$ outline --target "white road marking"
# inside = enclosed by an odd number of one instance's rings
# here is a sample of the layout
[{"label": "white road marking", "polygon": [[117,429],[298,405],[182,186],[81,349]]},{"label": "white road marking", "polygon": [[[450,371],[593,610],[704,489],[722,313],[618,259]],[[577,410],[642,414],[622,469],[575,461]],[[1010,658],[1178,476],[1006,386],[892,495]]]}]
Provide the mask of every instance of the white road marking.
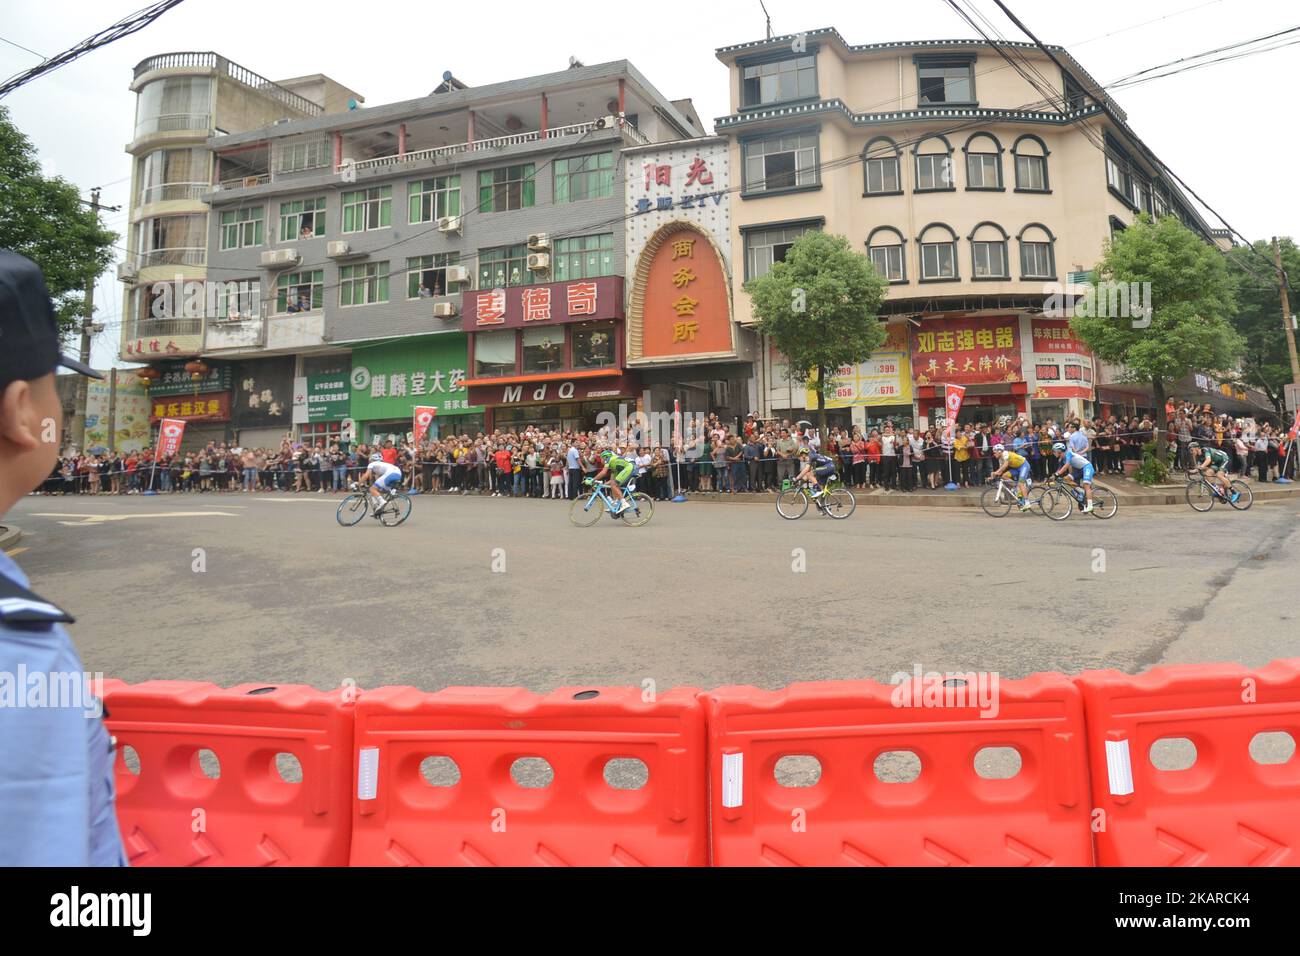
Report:
[{"label": "white road marking", "polygon": [[220,516],[239,517],[236,513],[216,511],[177,511],[175,512],[149,513],[118,515],[102,515],[82,513],[32,513],[36,516],[60,518],[79,518],[84,520],[76,521],[59,521],[60,524],[75,526],[94,525],[112,521],[119,521],[138,518],[158,518]]},{"label": "white road marking", "polygon": [[266,497],[253,499],[261,501],[287,503],[336,503],[342,500],[341,498],[328,498],[324,497],[306,498],[273,498]]}]

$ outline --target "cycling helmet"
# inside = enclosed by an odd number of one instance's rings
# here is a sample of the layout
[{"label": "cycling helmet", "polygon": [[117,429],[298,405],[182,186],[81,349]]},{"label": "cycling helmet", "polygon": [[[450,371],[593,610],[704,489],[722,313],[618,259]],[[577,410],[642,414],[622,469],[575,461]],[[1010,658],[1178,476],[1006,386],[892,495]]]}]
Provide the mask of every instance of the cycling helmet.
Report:
[{"label": "cycling helmet", "polygon": [[607,450],[601,452],[599,456],[601,461],[604,463],[608,463],[614,456],[614,452]]},{"label": "cycling helmet", "polygon": [[1057,442],[1052,445],[1052,450],[1055,452],[1064,452],[1066,449],[1066,444],[1059,442]]},{"label": "cycling helmet", "polygon": [[371,454],[368,461],[373,462],[383,461],[383,455],[377,452]]},{"label": "cycling helmet", "polygon": [[993,444],[992,451],[997,452],[1001,452],[1005,450],[1005,446],[1001,443]]}]

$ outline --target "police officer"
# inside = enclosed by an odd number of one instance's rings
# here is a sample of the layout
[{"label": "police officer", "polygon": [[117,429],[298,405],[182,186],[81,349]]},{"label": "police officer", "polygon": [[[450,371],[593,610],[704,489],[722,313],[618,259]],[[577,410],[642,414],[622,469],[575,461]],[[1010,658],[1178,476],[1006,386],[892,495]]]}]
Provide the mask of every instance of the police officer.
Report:
[{"label": "police officer", "polygon": [[[122,866],[126,861],[114,811],[113,752],[98,708],[90,699],[68,700],[67,688],[83,689],[84,667],[63,625],[74,619],[28,589],[27,577],[9,557],[0,551],[0,866]],[[61,356],[55,314],[39,268],[25,257],[0,249],[0,516],[47,477],[58,455],[62,409],[54,377],[57,366],[102,379],[84,364]]]}]

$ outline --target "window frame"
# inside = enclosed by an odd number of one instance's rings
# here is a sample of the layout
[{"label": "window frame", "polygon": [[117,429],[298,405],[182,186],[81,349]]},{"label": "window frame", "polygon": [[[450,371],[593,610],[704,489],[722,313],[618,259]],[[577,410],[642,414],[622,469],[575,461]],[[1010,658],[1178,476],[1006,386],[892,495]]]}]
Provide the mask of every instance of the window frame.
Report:
[{"label": "window frame", "polygon": [[[744,259],[744,278],[742,284],[762,276],[754,274],[751,252],[756,248],[769,248],[767,245],[756,247],[752,238],[757,234],[767,234],[779,231],[784,232],[795,228],[799,231],[787,242],[776,243],[769,246],[774,249],[780,245],[790,246],[805,232],[815,229],[820,230],[824,225],[825,220],[821,218],[768,223],[742,227],[741,234]],[[778,261],[783,261],[784,257],[780,260],[773,257],[768,269]],[[768,274],[765,270],[762,275]]]},{"label": "window frame", "polygon": [[[477,288],[483,290],[524,286],[534,284],[533,273],[527,267],[528,248],[525,243],[482,248],[478,250],[476,276]],[[484,282],[485,271],[493,268],[499,263],[505,263],[507,270],[512,262],[520,262],[521,282],[510,282],[508,273],[504,283]],[[488,254],[501,252],[516,253],[500,257]]]},{"label": "window frame", "polygon": [[[312,239],[325,237],[326,230],[327,198],[322,195],[293,200],[282,200],[279,205],[278,243],[307,240],[300,236],[302,217],[312,215],[313,232]],[[287,236],[285,233],[286,219],[295,219],[297,224]],[[285,212],[285,206],[298,206],[303,207],[295,211]],[[309,203],[319,203],[317,207],[309,210],[305,207]]]},{"label": "window frame", "polygon": [[[264,245],[265,227],[265,205],[257,205],[221,210],[219,214],[219,226],[220,232],[219,247],[220,251],[231,251]],[[235,241],[229,241],[232,236]]]},{"label": "window frame", "polygon": [[[434,222],[443,217],[458,217],[461,213],[461,178],[459,173],[454,173],[421,178],[407,181],[407,200],[408,224],[413,225]],[[431,215],[424,218],[423,213],[426,204],[431,209]],[[420,218],[412,217],[418,203]],[[435,184],[433,188],[417,188],[429,183]],[[440,206],[449,207],[443,211],[439,211]],[[450,210],[451,205],[455,207],[455,211]],[[447,184],[439,186],[440,181]]]},{"label": "window frame", "polygon": [[[822,185],[820,173],[820,127],[804,127],[748,137],[741,140],[741,159],[742,189],[740,195],[742,199],[786,194],[799,191],[820,189]],[[767,187],[767,182],[772,178],[767,168],[767,157],[788,154],[794,157],[793,184],[786,186]],[[793,149],[770,152],[764,150],[755,157],[750,154],[755,147],[775,141],[780,141],[788,137],[795,137],[797,141],[810,136],[813,140],[811,147],[797,142]],[[762,186],[755,186],[749,175],[749,162],[752,157],[762,159],[763,175],[758,181]],[[812,152],[812,162],[801,169],[799,162],[800,153]],[[800,182],[801,174],[811,172],[812,182]]]},{"label": "window frame", "polygon": [[[360,189],[345,191],[341,195],[340,231],[345,235],[374,231],[391,227],[392,185],[367,186]],[[369,226],[371,207],[373,207],[377,224]],[[361,218],[365,224],[359,228],[354,224],[359,210]],[[347,227],[350,212],[354,221],[353,229]],[[364,197],[358,200],[348,198],[358,196]]]},{"label": "window frame", "polygon": [[[892,251],[897,248],[900,268],[898,279],[883,273],[877,267],[875,271],[891,285],[899,285],[908,283],[905,243],[907,241],[901,231],[891,226],[878,226],[870,232],[865,242],[868,260],[876,267],[874,253],[878,250]],[[873,239],[880,233],[886,233],[891,234],[897,238],[897,243],[873,243]]]},{"label": "window frame", "polygon": [[[423,299],[419,294],[419,289],[427,273],[442,273],[442,292],[433,291],[434,286],[430,287],[432,295],[426,298],[446,297],[453,294],[448,289],[448,282],[445,271],[452,266],[459,265],[459,251],[432,253],[421,256],[407,257],[406,273],[407,277],[407,301]],[[423,264],[428,259],[428,265]]]},{"label": "window frame", "polygon": [[[736,62],[739,72],[740,111],[769,108],[776,105],[815,100],[819,98],[819,72],[817,66],[817,44],[808,44],[805,50],[799,53],[784,51],[769,56],[749,58]],[[747,71],[787,63],[797,63],[804,60],[812,61],[808,66],[795,66],[793,70],[795,90],[793,96],[779,96],[780,80],[777,81],[778,95],[766,100],[761,97],[761,74],[759,78],[759,98],[749,99],[747,88],[752,78],[746,76]],[[811,68],[812,92],[801,92],[801,71]],[[771,75],[780,76],[782,71],[778,70]]]},{"label": "window frame", "polygon": [[[1014,141],[1011,150],[1013,161],[1013,170],[1015,178],[1014,192],[1051,194],[1050,172],[1048,160],[1050,152],[1044,140],[1033,134],[1023,134]],[[1023,185],[1020,173],[1020,161],[1022,159],[1037,159],[1041,167],[1043,186],[1039,188]],[[1037,143],[1042,155],[1028,152],[1023,153],[1019,151],[1021,144],[1027,141]]]},{"label": "window frame", "polygon": [[[552,281],[571,281],[596,278],[614,275],[614,236],[612,232],[608,232],[561,238],[554,241],[552,249],[551,268]],[[608,261],[608,271],[586,272],[586,260],[594,252],[602,263]],[[582,262],[579,274],[568,272],[562,275],[561,264],[561,256],[570,261],[576,259]],[[568,244],[581,243],[593,239],[601,241],[594,247],[584,245],[570,249]]]},{"label": "window frame", "polygon": [[[933,134],[926,137],[918,143],[912,151],[914,158],[914,193],[946,192],[956,190],[954,164],[952,163],[953,147],[946,137],[941,134]],[[926,186],[922,185],[921,164],[922,158],[932,161],[936,158],[946,160],[949,173],[948,185]],[[936,140],[943,143],[946,152],[923,152],[920,147],[930,140]],[[931,177],[937,180],[942,177]]]},{"label": "window frame", "polygon": [[[958,237],[956,231],[945,222],[932,222],[921,229],[916,239],[918,247],[918,260],[920,272],[917,283],[961,282],[958,252]],[[952,263],[952,275],[941,275],[927,276],[925,258],[927,248],[947,246],[950,252]],[[943,242],[925,242],[925,236],[933,229],[943,229],[948,233],[948,239]]]},{"label": "window frame", "polygon": [[[536,202],[536,164],[532,162],[511,164],[478,171],[477,183],[478,187],[478,199],[476,211],[480,213],[491,213],[510,212],[534,207]],[[510,206],[511,187],[518,183],[519,195],[519,205]],[[501,208],[497,207],[496,198],[498,189],[504,189],[506,204]],[[508,176],[514,169],[519,171],[518,178],[497,179],[498,174],[504,173]],[[484,190],[488,190],[491,200],[490,204],[485,204]],[[485,183],[485,177],[493,178]]]},{"label": "window frame", "polygon": [[[353,263],[339,267],[339,308],[349,308],[386,303],[391,300],[389,261]],[[364,293],[364,301],[356,301],[358,286]],[[350,293],[351,301],[345,301],[345,292]],[[355,274],[355,270],[365,270],[361,275]],[[379,292],[382,285],[382,298]]]},{"label": "window frame", "polygon": [[[863,165],[863,197],[904,195],[904,187],[901,169],[901,160],[902,150],[891,137],[877,136],[867,142],[861,154]],[[896,185],[893,190],[874,190],[870,188],[872,163],[892,163]],[[871,155],[873,146],[878,143],[888,143],[893,151],[893,155]],[[882,174],[881,182],[883,186],[885,180]]]},{"label": "window frame", "polygon": [[[976,132],[969,137],[963,147],[963,153],[966,158],[966,191],[1005,191],[1005,187],[1002,158],[1004,150],[999,140],[989,132]],[[984,163],[981,161],[981,185],[973,185],[972,180],[971,159],[980,156],[982,160],[991,158],[996,181],[994,185],[988,185],[983,182]],[[994,151],[972,149],[971,144],[980,139],[992,142]]]},{"label": "window frame", "polygon": [[[918,109],[937,109],[957,107],[978,107],[978,97],[976,87],[976,56],[972,54],[919,54],[914,56],[917,104]],[[969,89],[969,98],[965,100],[944,100],[936,102],[925,102],[922,72],[927,69],[954,69],[959,67],[966,70],[966,79]],[[946,76],[943,80],[943,87],[946,94],[949,82]]]},{"label": "window frame", "polygon": [[[587,200],[613,198],[615,194],[615,178],[616,162],[612,149],[582,155],[561,157],[556,160],[553,172],[553,200],[556,204],[589,201]],[[598,177],[602,191],[593,193],[589,188],[587,194],[580,197],[573,197],[573,182],[576,177],[581,177],[585,183],[592,177]],[[607,157],[609,164],[607,168],[599,167],[575,170],[569,169],[569,164],[576,161],[586,161],[593,158],[602,159]]]},{"label": "window frame", "polygon": [[[288,292],[291,288],[296,291],[306,287],[312,290],[309,297],[310,303],[309,313],[322,310],[324,302],[324,269],[312,269],[295,272],[280,273],[276,278],[274,307],[273,314],[278,315],[293,314],[288,312]],[[301,281],[303,276],[308,276],[307,282]],[[298,276],[298,282],[288,281]],[[282,307],[282,291],[284,294]]]}]

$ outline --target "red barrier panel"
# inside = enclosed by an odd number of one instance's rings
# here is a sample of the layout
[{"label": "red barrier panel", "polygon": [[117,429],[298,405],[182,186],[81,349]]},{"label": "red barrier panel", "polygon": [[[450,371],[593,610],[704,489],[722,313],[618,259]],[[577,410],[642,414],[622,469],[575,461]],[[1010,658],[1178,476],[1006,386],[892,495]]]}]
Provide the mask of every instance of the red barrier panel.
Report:
[{"label": "red barrier panel", "polygon": [[[1137,677],[1113,671],[1087,671],[1074,678],[1083,695],[1087,722],[1094,805],[1100,812],[1095,825],[1098,863],[1105,866],[1300,866],[1300,757],[1293,752],[1300,737],[1300,659],[1276,661],[1258,671],[1231,664],[1158,667]],[[1281,737],[1255,739],[1258,734],[1289,733],[1290,745]]]},{"label": "red barrier panel", "polygon": [[223,866],[347,866],[351,818],[351,778],[352,704],[343,702],[344,691],[321,692],[307,686],[247,684],[225,689],[210,683],[160,680],[132,685],[108,679],[102,684],[107,728],[117,741],[116,775],[118,821],[128,857],[134,866],[218,865]]},{"label": "red barrier panel", "polygon": [[[1088,819],[1083,712],[1078,690],[1061,674],[1037,674],[1019,681],[998,681],[990,675],[967,674],[963,683],[914,677],[897,686],[865,681],[801,683],[773,693],[745,686],[722,687],[703,696],[709,730],[713,864],[719,866],[778,865],[940,866],[1093,865]],[[988,779],[986,774],[1015,772],[1015,754],[990,748],[1011,748],[1019,758],[1019,771],[1005,779]],[[897,782],[918,759],[920,771],[911,782]],[[808,757],[820,763],[820,778]]]},{"label": "red barrier panel", "polygon": [[[407,687],[388,687],[362,693],[355,711],[356,789],[351,864],[366,865],[707,865],[704,722],[697,689],[675,688],[647,704],[637,688],[563,688],[542,696],[519,688],[450,688],[431,694]],[[551,779],[536,759],[549,763]],[[644,764],[644,776],[633,762]]]}]

